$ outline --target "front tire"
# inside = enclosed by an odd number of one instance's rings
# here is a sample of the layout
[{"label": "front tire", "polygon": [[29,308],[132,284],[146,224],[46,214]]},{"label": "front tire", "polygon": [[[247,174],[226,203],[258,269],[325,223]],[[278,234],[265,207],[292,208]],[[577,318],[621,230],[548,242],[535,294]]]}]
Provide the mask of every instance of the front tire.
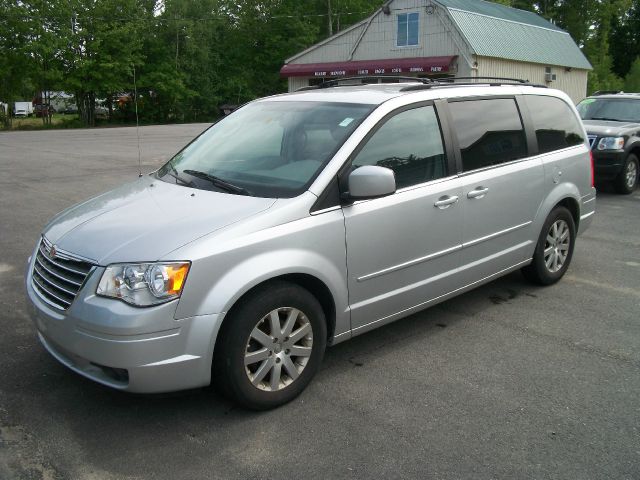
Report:
[{"label": "front tire", "polygon": [[624,194],[631,194],[636,188],[638,181],[638,168],[639,164],[637,156],[631,153],[626,160],[623,169],[614,181],[614,187],[617,193]]},{"label": "front tire", "polygon": [[541,231],[531,264],[522,269],[522,273],[529,281],[542,285],[550,285],[560,280],[567,270],[571,261],[575,243],[576,233],[575,223],[571,214],[565,207],[556,207],[549,215]]},{"label": "front tire", "polygon": [[232,309],[221,330],[214,354],[213,375],[216,386],[227,396],[249,409],[262,410],[273,408],[291,401],[303,391],[319,369],[326,346],[326,322],[322,308],[317,299],[308,291],[292,283],[277,281],[258,288]]}]

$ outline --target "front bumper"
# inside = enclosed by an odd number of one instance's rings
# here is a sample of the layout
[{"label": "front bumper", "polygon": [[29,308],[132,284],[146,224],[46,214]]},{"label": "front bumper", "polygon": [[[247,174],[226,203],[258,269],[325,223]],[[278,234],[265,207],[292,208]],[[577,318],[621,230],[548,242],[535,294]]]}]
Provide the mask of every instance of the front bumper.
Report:
[{"label": "front bumper", "polygon": [[626,152],[623,150],[607,151],[600,151],[593,149],[592,151],[594,159],[594,171],[596,180],[609,181],[614,179],[619,175],[623,168],[626,156]]},{"label": "front bumper", "polygon": [[182,390],[204,386],[210,383],[213,348],[223,315],[214,314],[174,320],[177,301],[148,308],[135,308],[120,301],[96,296],[95,289],[103,270],[100,266],[91,274],[68,310],[63,312],[55,309],[44,303],[34,291],[31,282],[31,265],[29,265],[26,281],[29,310],[38,332],[38,337],[45,348],[60,362],[76,372],[99,383],[121,390],[142,393],[152,393]]}]

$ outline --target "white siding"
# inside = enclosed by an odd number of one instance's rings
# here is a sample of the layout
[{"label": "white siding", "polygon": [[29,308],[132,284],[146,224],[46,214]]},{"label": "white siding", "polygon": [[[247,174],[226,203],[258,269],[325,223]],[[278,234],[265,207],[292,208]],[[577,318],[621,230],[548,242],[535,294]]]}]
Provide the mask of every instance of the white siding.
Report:
[{"label": "white siding", "polygon": [[325,44],[306,53],[304,53],[289,63],[296,64],[319,63],[331,62],[348,61],[351,50],[356,43],[362,31],[366,25],[362,25],[337,36]]},{"label": "white siding", "polygon": [[303,77],[289,77],[288,80],[288,90],[289,92],[293,92],[297,90],[302,87],[310,85],[309,84],[309,78]]},{"label": "white siding", "polygon": [[550,71],[557,76],[557,80],[549,83],[545,81],[545,69],[546,65],[513,61],[489,57],[477,57],[478,68],[477,69],[477,76],[482,76],[516,78],[527,80],[531,82],[544,85],[561,90],[568,94],[575,103],[585,98],[587,90],[587,70],[573,69],[569,71],[563,67],[552,66]]}]

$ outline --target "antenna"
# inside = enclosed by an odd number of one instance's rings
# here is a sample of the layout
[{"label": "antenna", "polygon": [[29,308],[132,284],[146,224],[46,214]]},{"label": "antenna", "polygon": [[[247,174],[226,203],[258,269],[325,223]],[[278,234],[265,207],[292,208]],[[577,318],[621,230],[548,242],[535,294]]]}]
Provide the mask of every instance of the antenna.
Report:
[{"label": "antenna", "polygon": [[137,88],[136,77],[135,64],[133,64],[133,66],[134,94],[135,98],[134,100],[136,123],[136,130],[137,142],[138,156],[139,178],[143,176],[142,172],[141,163],[141,152],[140,145],[139,126],[139,122],[137,100]]}]

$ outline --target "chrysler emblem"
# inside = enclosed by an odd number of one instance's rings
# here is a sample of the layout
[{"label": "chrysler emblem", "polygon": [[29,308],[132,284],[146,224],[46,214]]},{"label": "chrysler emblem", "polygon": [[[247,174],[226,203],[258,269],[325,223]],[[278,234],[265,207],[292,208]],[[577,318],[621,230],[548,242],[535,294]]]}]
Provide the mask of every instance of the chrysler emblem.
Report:
[{"label": "chrysler emblem", "polygon": [[57,254],[57,250],[55,244],[51,249],[49,253],[51,258],[54,260]]}]

